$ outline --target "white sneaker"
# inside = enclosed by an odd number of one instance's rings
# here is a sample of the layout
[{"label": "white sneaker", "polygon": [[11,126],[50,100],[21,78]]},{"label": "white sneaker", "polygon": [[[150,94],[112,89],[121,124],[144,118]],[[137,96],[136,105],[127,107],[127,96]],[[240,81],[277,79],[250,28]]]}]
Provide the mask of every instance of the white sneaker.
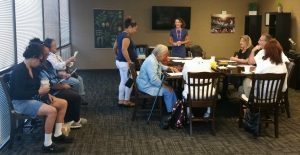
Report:
[{"label": "white sneaker", "polygon": [[203,117],[206,119],[210,117],[210,113],[206,112]]},{"label": "white sneaker", "polygon": [[74,123],[74,121],[69,121],[71,122],[66,122],[63,124],[70,126],[71,126],[72,123]]},{"label": "white sneaker", "polygon": [[81,119],[76,123],[80,123],[81,125],[86,124],[87,124],[87,119],[83,118],[79,118]]},{"label": "white sneaker", "polygon": [[77,122],[73,122],[70,127],[72,129],[77,129],[82,127],[82,125],[81,124]]}]

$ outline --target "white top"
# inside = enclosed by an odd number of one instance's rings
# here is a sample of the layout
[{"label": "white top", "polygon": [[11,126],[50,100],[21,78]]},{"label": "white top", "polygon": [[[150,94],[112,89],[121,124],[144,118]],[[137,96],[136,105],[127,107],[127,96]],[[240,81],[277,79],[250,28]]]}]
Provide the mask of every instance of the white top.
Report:
[{"label": "white top", "polygon": [[[265,50],[263,49],[262,49],[255,55],[254,60],[255,58],[255,62],[257,62],[257,60],[264,60],[262,59],[265,54]],[[284,63],[286,62],[290,62],[286,55],[282,52],[282,59]]]},{"label": "white top", "polygon": [[47,59],[52,65],[54,69],[59,70],[66,70],[66,62],[62,60],[64,59],[60,58],[62,57],[51,52],[50,51]]},{"label": "white top", "polygon": [[[205,60],[200,57],[197,57],[193,59],[189,61],[188,61],[184,64],[183,71],[182,69],[183,78],[186,82],[187,84],[188,78],[188,72],[211,72],[210,60]],[[182,94],[186,100],[187,98],[188,90],[188,86],[186,83],[184,86],[184,90],[183,90]],[[209,89],[211,89],[212,85],[209,85]],[[193,98],[194,98],[194,96],[190,96]],[[194,93],[198,94],[197,92]],[[200,94],[202,95],[201,92]]]}]

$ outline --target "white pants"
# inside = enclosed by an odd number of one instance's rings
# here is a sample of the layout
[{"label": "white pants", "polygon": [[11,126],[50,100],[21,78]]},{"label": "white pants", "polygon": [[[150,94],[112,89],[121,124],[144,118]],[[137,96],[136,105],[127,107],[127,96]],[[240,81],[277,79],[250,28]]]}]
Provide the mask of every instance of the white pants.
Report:
[{"label": "white pants", "polygon": [[119,94],[118,99],[121,100],[129,100],[130,98],[131,93],[132,91],[132,87],[130,88],[126,87],[125,84],[129,77],[128,76],[129,66],[127,62],[119,62],[117,59],[116,61],[116,65],[119,70],[121,81],[120,79],[119,90]]}]

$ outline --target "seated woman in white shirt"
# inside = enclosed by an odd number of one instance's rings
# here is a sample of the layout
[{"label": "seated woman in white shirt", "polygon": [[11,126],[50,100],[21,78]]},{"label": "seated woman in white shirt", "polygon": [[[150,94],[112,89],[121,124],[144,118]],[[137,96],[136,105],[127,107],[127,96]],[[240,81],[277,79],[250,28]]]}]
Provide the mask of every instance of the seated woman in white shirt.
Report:
[{"label": "seated woman in white shirt", "polygon": [[[76,90],[77,90],[80,96],[84,96],[85,94],[83,80],[81,76],[77,76],[76,78],[72,77],[71,76],[71,75],[66,72],[66,70],[67,66],[71,64],[71,62],[73,62],[75,61],[75,57],[73,56],[64,61],[63,60],[60,56],[56,54],[57,50],[57,45],[54,39],[48,38],[44,41],[46,47],[48,47],[50,51],[49,55],[47,59],[52,65],[55,70],[56,68],[58,75],[63,79],[67,79],[62,82],[63,83],[69,84]],[[82,100],[82,104],[87,104],[87,102],[83,101]]]},{"label": "seated woman in white shirt", "polygon": [[[183,78],[186,82],[185,83],[187,83],[188,79],[188,72],[211,72],[210,60],[205,60],[200,57],[195,57],[197,58],[193,58],[191,61],[187,61],[184,65],[182,72],[183,76]],[[186,101],[187,97],[187,96],[189,92],[188,89],[188,85],[186,84],[184,86],[184,90],[182,93],[183,96]],[[209,107],[204,115],[204,118],[208,118],[210,115],[210,111],[211,111],[210,107]],[[213,89],[214,93],[216,93],[214,88],[213,87],[211,83],[208,87],[204,87],[207,89]],[[191,98],[200,98],[197,96],[191,96]],[[208,91],[204,90],[202,91],[206,92]],[[197,95],[197,92],[196,93]]]},{"label": "seated woman in white shirt", "polygon": [[[254,58],[255,61],[257,66],[256,65],[255,73],[259,74],[266,73],[278,73],[278,74],[282,73],[286,73],[286,77],[284,83],[282,91],[286,91],[287,87],[287,69],[285,64],[288,60],[289,59],[284,59],[282,55],[283,54],[281,45],[280,44],[276,39],[271,39],[270,41],[265,44],[263,52],[263,55],[262,55],[258,53]],[[249,96],[251,88],[251,79],[247,78],[246,78],[243,83],[243,87],[246,97],[250,97]]]}]

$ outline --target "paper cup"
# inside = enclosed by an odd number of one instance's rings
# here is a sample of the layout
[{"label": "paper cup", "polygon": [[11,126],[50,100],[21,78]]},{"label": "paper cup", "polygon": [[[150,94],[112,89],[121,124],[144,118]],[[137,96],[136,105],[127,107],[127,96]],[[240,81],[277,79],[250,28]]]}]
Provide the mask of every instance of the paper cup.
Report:
[{"label": "paper cup", "polygon": [[244,66],[244,71],[245,73],[249,73],[250,71],[250,67],[252,66]]}]

